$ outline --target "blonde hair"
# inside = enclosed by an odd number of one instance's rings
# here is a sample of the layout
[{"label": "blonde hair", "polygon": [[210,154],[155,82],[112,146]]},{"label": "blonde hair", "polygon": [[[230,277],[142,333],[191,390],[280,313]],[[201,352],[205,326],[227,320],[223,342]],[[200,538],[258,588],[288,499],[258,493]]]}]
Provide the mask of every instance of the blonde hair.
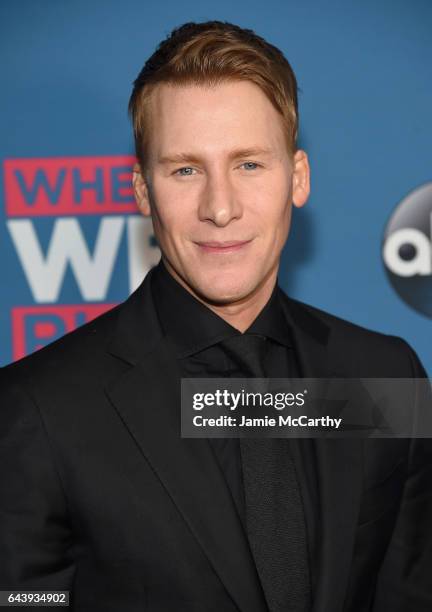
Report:
[{"label": "blonde hair", "polygon": [[258,85],[281,116],[287,141],[287,147],[291,154],[295,153],[298,130],[298,105],[296,77],[290,65],[280,50],[267,42],[252,31],[226,22],[211,21],[202,23],[187,23],[173,30],[166,40],[162,41],[154,53],[147,61],[135,81],[128,108],[132,121],[134,133],[136,155],[142,168],[145,169],[151,123],[150,112],[151,95],[157,85],[164,83],[175,85],[188,85],[192,84],[212,86],[227,80],[246,80]]}]

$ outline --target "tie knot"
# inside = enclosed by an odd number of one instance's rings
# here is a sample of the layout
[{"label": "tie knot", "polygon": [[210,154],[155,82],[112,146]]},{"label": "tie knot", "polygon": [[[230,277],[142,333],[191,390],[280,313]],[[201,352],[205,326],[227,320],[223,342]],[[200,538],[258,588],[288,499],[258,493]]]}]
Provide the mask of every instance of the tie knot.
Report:
[{"label": "tie knot", "polygon": [[265,359],[267,348],[266,336],[245,333],[240,335],[234,336],[223,341],[220,344],[224,351],[234,363],[244,376],[251,377],[265,378]]}]

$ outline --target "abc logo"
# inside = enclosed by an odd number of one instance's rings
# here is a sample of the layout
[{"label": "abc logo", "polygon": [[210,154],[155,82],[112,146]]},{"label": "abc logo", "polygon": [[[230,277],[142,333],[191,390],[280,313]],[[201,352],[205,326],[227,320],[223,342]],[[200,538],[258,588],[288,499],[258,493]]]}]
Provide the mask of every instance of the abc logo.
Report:
[{"label": "abc logo", "polygon": [[388,277],[394,289],[405,302],[419,312],[432,318],[432,183],[428,183],[410,193],[397,207],[387,225],[384,236],[382,254]]}]

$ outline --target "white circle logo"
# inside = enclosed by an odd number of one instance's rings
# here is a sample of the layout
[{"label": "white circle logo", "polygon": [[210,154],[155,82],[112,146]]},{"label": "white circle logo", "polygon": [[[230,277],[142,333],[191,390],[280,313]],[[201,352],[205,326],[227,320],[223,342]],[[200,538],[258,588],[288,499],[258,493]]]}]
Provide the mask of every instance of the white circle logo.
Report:
[{"label": "white circle logo", "polygon": [[389,221],[385,230],[382,251],[382,255],[389,280],[393,287],[401,298],[409,305],[422,314],[432,318],[432,183],[427,183],[412,192],[399,203]]}]

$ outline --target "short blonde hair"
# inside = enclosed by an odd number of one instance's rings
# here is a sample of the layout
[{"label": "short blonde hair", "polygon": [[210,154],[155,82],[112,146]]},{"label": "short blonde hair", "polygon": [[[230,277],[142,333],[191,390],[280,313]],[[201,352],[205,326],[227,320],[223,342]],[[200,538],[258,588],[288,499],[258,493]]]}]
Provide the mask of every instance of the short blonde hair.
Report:
[{"label": "short blonde hair", "polygon": [[298,102],[296,77],[289,63],[280,50],[267,42],[252,31],[226,22],[210,21],[202,23],[187,23],[173,30],[166,40],[162,41],[154,53],[147,61],[135,81],[128,108],[132,121],[134,133],[136,155],[143,170],[147,156],[151,120],[150,115],[150,107],[151,95],[158,84],[187,85],[194,84],[211,86],[229,80],[246,80],[258,85],[281,116],[287,141],[287,147],[291,154],[295,153],[298,130]]}]

